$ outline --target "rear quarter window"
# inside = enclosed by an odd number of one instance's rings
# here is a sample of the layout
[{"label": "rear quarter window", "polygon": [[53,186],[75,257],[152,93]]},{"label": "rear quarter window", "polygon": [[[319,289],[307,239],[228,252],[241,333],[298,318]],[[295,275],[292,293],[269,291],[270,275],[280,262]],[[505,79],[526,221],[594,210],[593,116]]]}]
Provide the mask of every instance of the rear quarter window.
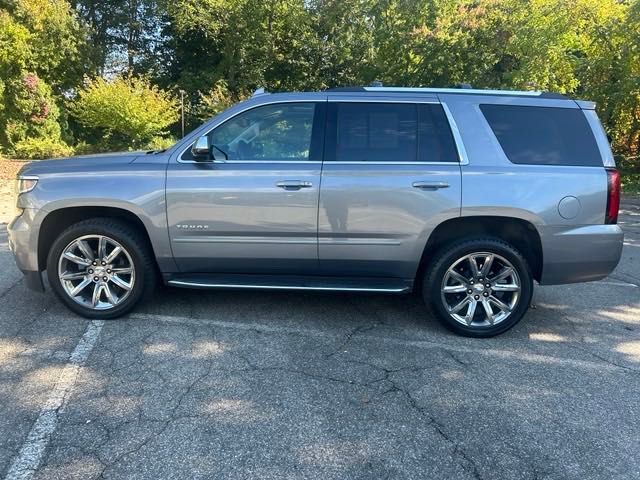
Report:
[{"label": "rear quarter window", "polygon": [[581,109],[547,107],[483,104],[480,108],[508,159],[514,164],[581,166],[603,166],[601,155],[593,133]]}]

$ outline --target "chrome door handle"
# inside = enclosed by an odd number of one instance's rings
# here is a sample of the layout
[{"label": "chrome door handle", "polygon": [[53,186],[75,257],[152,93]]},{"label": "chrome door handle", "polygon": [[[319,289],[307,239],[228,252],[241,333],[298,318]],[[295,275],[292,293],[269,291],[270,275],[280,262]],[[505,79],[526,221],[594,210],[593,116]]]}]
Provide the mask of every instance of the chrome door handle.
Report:
[{"label": "chrome door handle", "polygon": [[413,188],[418,188],[424,190],[436,190],[450,187],[449,184],[445,182],[433,182],[421,181],[417,181],[412,183]]},{"label": "chrome door handle", "polygon": [[309,188],[313,186],[312,182],[307,181],[293,180],[287,180],[283,181],[276,182],[276,186],[287,190],[297,190],[303,188]]}]

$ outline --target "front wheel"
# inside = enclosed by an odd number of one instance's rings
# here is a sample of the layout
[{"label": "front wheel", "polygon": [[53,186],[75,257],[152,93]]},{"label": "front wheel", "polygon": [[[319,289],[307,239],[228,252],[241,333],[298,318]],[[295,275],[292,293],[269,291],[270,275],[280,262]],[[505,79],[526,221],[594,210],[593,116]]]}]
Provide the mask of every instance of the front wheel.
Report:
[{"label": "front wheel", "polygon": [[104,319],[115,318],[129,312],[141,298],[152,290],[155,283],[155,270],[152,257],[146,244],[137,230],[118,220],[105,218],[97,218],[83,221],[69,227],[55,240],[49,253],[47,264],[47,275],[53,291],[72,311],[89,318]]},{"label": "front wheel", "polygon": [[533,287],[532,276],[527,262],[517,249],[503,241],[491,238],[482,238],[463,241],[445,248],[436,254],[426,273],[423,288],[423,294],[425,301],[438,319],[448,328],[459,334],[472,337],[491,337],[504,332],[512,327],[524,316],[530,304]]}]

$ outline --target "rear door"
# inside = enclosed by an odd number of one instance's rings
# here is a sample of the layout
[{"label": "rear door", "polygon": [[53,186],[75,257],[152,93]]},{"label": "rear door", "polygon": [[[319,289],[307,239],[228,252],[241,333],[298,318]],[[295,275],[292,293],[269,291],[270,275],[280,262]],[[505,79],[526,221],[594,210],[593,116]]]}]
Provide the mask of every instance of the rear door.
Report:
[{"label": "rear door", "polygon": [[323,273],[362,276],[378,276],[413,279],[428,236],[440,222],[460,215],[461,190],[460,153],[457,149],[445,109],[435,98],[409,101],[347,99],[329,97],[325,151],[319,207],[318,233],[320,266]]},{"label": "rear door", "polygon": [[325,107],[327,101],[303,102],[274,103],[258,106],[238,114],[215,128],[209,135],[215,158],[214,162],[197,162],[191,157],[189,149],[174,163],[170,164],[167,175],[167,209],[171,246],[178,266],[182,272],[219,273],[280,273],[289,274],[314,272],[317,268],[317,217]]}]

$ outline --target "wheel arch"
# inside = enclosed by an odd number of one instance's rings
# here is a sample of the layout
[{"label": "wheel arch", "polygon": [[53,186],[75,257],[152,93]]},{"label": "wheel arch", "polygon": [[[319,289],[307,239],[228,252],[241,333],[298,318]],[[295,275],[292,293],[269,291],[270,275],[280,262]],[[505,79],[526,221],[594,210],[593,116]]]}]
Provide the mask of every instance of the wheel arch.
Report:
[{"label": "wheel arch", "polygon": [[37,249],[38,253],[38,269],[41,271],[46,268],[48,253],[53,243],[60,233],[70,226],[83,220],[94,218],[115,218],[136,229],[143,237],[148,248],[155,254],[154,250],[147,227],[138,215],[129,210],[123,208],[107,206],[74,206],[72,207],[66,207],[48,212],[42,221],[39,228]]},{"label": "wheel arch", "polygon": [[542,244],[539,232],[533,223],[519,218],[499,216],[464,216],[450,219],[443,222],[436,227],[429,237],[422,254],[416,278],[417,283],[421,282],[427,267],[434,254],[448,243],[475,236],[490,236],[498,238],[509,243],[522,253],[530,268],[534,279],[539,282],[542,276],[543,260]]}]

